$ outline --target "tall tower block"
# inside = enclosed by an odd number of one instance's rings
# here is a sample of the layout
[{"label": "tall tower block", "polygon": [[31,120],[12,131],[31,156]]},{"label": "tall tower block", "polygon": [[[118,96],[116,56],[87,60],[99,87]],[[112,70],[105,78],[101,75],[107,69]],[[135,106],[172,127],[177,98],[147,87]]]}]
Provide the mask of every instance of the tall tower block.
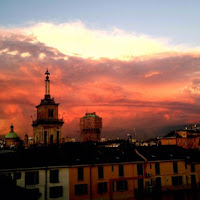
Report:
[{"label": "tall tower block", "polygon": [[83,142],[92,141],[100,141],[100,137],[102,126],[102,118],[98,116],[97,116],[95,112],[91,113],[86,113],[84,117],[80,118],[80,128],[82,140]]},{"label": "tall tower block", "polygon": [[37,119],[33,121],[32,125],[33,127],[33,135],[34,143],[37,144],[47,145],[54,144],[58,144],[62,142],[62,133],[63,119],[59,119],[58,116],[58,109],[59,103],[55,103],[54,98],[51,98],[50,91],[50,81],[49,77],[50,73],[49,74],[48,69],[45,74],[46,75],[45,84],[45,94],[44,99],[41,99],[41,103],[37,106],[36,105],[37,111]]}]

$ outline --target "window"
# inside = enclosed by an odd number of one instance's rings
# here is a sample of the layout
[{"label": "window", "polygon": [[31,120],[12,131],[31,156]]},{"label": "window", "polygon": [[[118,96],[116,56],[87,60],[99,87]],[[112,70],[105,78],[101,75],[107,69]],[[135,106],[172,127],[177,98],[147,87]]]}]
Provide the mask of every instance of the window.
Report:
[{"label": "window", "polygon": [[161,184],[162,186],[161,181],[161,177],[157,177],[156,180],[156,186],[157,190],[160,190],[161,188]]},{"label": "window", "polygon": [[98,177],[99,179],[103,179],[104,177],[104,171],[103,166],[99,166],[98,169]]},{"label": "window", "polygon": [[21,172],[15,172],[14,174],[14,178],[15,180],[20,179],[21,179]]},{"label": "window", "polygon": [[155,163],[155,169],[156,175],[159,175],[160,173],[160,163]]},{"label": "window", "polygon": [[178,173],[178,166],[177,162],[173,162],[173,171],[174,173]]},{"label": "window", "polygon": [[84,180],[84,168],[82,167],[78,167],[78,180],[80,181]]},{"label": "window", "polygon": [[48,112],[48,117],[51,117],[49,118],[53,117],[53,109],[49,109]]},{"label": "window", "polygon": [[112,181],[112,190],[114,193],[115,189],[115,183],[116,182]]},{"label": "window", "polygon": [[114,166],[113,165],[111,166],[112,172],[114,172]]},{"label": "window", "polygon": [[58,198],[63,196],[63,187],[61,186],[57,186],[55,187],[50,187],[49,193],[49,197],[52,198]]},{"label": "window", "polygon": [[119,169],[118,167],[119,173],[119,177],[123,177],[124,175],[124,166],[123,165],[119,165]]},{"label": "window", "polygon": [[185,169],[187,169],[187,163],[185,163]]},{"label": "window", "polygon": [[117,181],[116,183],[117,187],[117,191],[127,191],[128,189],[127,181],[125,180],[121,181]]},{"label": "window", "polygon": [[79,185],[75,185],[75,195],[83,195],[88,194],[87,184],[77,184]]},{"label": "window", "polygon": [[186,184],[188,184],[189,177],[186,175]]},{"label": "window", "polygon": [[191,180],[192,188],[196,188],[196,176],[195,175],[191,175]]},{"label": "window", "polygon": [[59,144],[59,131],[57,131],[57,144]]},{"label": "window", "polygon": [[143,191],[144,187],[144,183],[143,179],[138,179],[138,189],[139,193],[141,191]]},{"label": "window", "polygon": [[145,186],[148,187],[152,185],[152,181],[148,180],[149,181],[145,181]]},{"label": "window", "polygon": [[59,181],[59,170],[50,170],[50,183],[58,183]]},{"label": "window", "polygon": [[137,164],[137,175],[143,175],[143,165],[141,164]]},{"label": "window", "polygon": [[150,162],[150,169],[152,169],[152,164]]},{"label": "window", "polygon": [[98,183],[98,193],[101,194],[108,192],[107,191],[107,182],[101,182],[103,183]]},{"label": "window", "polygon": [[177,186],[178,185],[182,185],[183,184],[182,177],[183,176],[175,176],[173,177],[172,178],[172,185]]},{"label": "window", "polygon": [[30,185],[39,184],[39,172],[37,171],[33,172],[25,172],[25,185]]},{"label": "window", "polygon": [[191,172],[195,172],[195,165],[193,164],[191,164]]},{"label": "window", "polygon": [[33,192],[31,193],[39,194],[39,188],[34,188],[33,189],[29,189],[27,190]]},{"label": "window", "polygon": [[38,199],[39,196],[40,198],[41,194],[39,191],[39,188],[34,188],[32,189],[26,189],[29,191],[29,195],[33,198],[31,199]]},{"label": "window", "polygon": [[53,143],[53,139],[54,141],[53,136],[54,135],[50,135],[50,143],[52,146]]},{"label": "window", "polygon": [[47,131],[44,131],[44,143],[46,146],[47,142]]}]

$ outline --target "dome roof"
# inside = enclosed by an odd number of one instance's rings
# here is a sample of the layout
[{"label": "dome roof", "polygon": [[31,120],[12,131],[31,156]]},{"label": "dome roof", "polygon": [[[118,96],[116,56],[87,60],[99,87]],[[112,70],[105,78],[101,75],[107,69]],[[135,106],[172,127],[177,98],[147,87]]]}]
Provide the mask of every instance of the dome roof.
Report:
[{"label": "dome roof", "polygon": [[5,139],[12,139],[19,138],[17,134],[13,131],[13,125],[11,125],[10,129],[11,127],[11,131],[5,136]]}]

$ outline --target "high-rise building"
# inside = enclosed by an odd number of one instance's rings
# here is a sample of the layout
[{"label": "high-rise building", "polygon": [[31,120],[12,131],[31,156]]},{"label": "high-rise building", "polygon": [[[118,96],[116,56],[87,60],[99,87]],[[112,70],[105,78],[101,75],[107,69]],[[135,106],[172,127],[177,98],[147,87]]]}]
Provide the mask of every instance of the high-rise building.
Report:
[{"label": "high-rise building", "polygon": [[86,113],[84,117],[80,118],[80,128],[82,140],[83,142],[90,141],[100,141],[100,137],[102,126],[102,118],[98,116],[97,116],[95,112],[91,113]]},{"label": "high-rise building", "polygon": [[62,142],[62,133],[63,119],[59,119],[58,116],[58,109],[59,103],[55,103],[54,98],[51,98],[50,91],[50,81],[49,77],[50,73],[49,74],[48,69],[45,74],[46,75],[45,84],[45,94],[44,99],[41,99],[41,103],[40,104],[36,106],[37,110],[37,119],[33,121],[32,125],[33,127],[33,135],[34,143],[37,144],[47,145],[52,144],[58,144]]}]

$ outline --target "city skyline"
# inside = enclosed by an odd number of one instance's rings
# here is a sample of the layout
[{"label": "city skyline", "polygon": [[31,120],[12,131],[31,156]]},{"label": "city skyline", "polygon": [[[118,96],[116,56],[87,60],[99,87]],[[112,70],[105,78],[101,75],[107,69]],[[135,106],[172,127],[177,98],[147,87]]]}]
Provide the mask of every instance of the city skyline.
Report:
[{"label": "city skyline", "polygon": [[70,136],[77,137],[79,129],[79,119],[84,116],[86,111],[95,112],[103,118],[102,136],[111,137],[124,136],[125,132],[136,129],[138,136],[152,137],[160,134],[164,135],[163,128],[193,123],[198,125],[200,114],[199,94],[200,82],[199,75],[200,63],[199,32],[197,24],[200,7],[197,1],[190,3],[186,1],[179,3],[170,1],[163,3],[156,1],[151,4],[144,1],[139,2],[133,1],[106,2],[88,1],[82,2],[62,1],[58,4],[54,1],[40,3],[36,1],[28,3],[22,0],[20,4],[12,1],[2,1],[0,11],[0,85],[1,89],[0,120],[0,134],[5,134],[9,132],[10,123],[13,123],[17,134],[22,138],[27,133],[32,135],[31,118],[36,112],[35,107],[44,96],[44,73],[48,67],[51,74],[51,95],[60,105],[60,116],[64,118],[63,137]]}]

